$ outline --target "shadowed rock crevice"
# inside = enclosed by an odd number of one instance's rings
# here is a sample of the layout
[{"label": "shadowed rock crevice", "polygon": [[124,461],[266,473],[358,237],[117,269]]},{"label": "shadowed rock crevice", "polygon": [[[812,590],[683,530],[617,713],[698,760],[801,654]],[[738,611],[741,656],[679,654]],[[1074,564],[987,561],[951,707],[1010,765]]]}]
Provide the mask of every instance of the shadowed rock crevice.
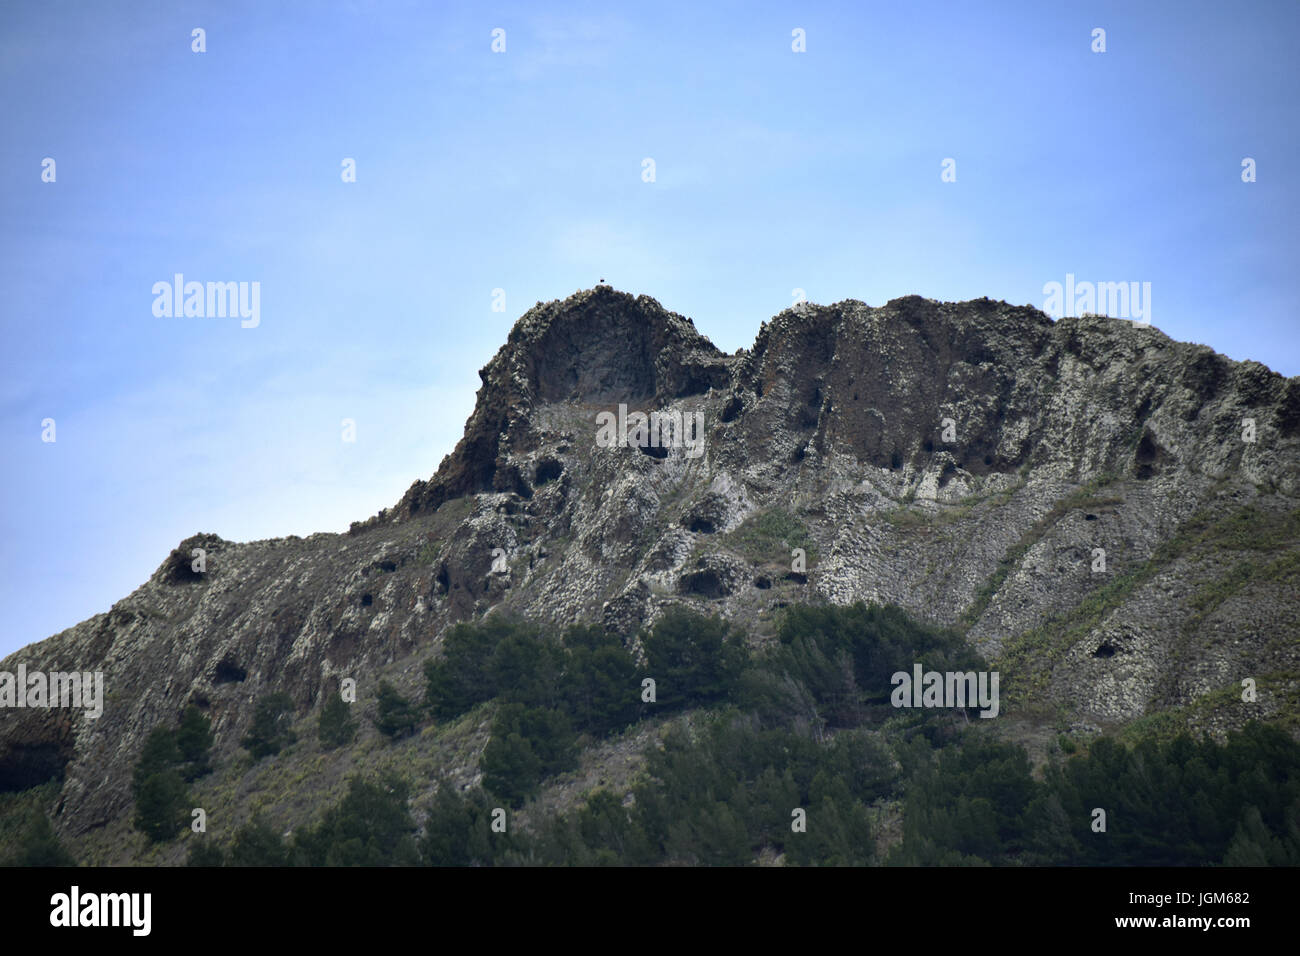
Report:
[{"label": "shadowed rock crevice", "polygon": [[56,743],[17,744],[0,755],[0,793],[18,792],[56,780],[62,780],[70,756]]}]

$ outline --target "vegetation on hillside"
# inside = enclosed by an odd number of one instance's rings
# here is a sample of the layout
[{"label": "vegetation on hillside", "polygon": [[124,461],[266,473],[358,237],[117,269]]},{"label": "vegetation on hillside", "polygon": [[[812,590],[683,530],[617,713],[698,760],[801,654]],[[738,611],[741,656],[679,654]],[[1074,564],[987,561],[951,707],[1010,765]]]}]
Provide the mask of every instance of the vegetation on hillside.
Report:
[{"label": "vegetation on hillside", "polygon": [[[465,790],[446,780],[414,778],[396,766],[381,775],[353,775],[341,800],[309,824],[281,834],[260,815],[190,842],[189,863],[196,866],[551,865],[738,865],[777,861],[790,865],[1300,865],[1300,745],[1278,728],[1252,724],[1221,743],[1182,736],[1071,740],[1037,776],[1023,747],[996,738],[990,725],[953,708],[894,709],[889,698],[896,671],[982,671],[986,666],[955,632],[921,625],[895,607],[858,606],[793,606],[781,616],[773,645],[754,652],[731,624],[682,609],[670,610],[632,641],[586,625],[555,634],[526,621],[497,616],[455,627],[425,671],[425,698],[409,702],[386,683],[379,688],[375,722],[392,741],[486,706],[491,722],[478,784]],[[136,826],[154,843],[172,842],[186,828],[190,784],[209,771],[212,736],[206,717],[191,707],[176,728],[155,728],[135,767]],[[646,748],[644,768],[625,788],[592,790],[571,810],[549,813],[533,802],[551,776],[576,768],[584,750],[640,721],[674,715]],[[38,803],[28,803],[8,840],[11,864],[44,865],[71,861]],[[290,701],[271,693],[259,703],[245,746],[256,759],[274,758],[292,739]],[[321,747],[345,746],[357,729],[333,690],[320,709]],[[883,840],[882,821],[901,817],[901,839]]]}]

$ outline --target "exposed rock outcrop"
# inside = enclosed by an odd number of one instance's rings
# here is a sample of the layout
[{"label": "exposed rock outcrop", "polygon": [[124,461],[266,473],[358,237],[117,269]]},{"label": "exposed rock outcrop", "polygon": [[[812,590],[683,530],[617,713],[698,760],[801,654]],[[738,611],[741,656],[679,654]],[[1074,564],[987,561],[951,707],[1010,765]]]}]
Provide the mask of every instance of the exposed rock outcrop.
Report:
[{"label": "exposed rock outcrop", "polygon": [[[103,670],[108,696],[98,721],[71,710],[13,710],[0,721],[0,791],[64,776],[55,819],[72,836],[130,814],[130,773],[148,731],[194,702],[212,716],[219,754],[233,755],[260,693],[284,689],[304,715],[339,675],[356,676],[364,696],[383,675],[414,693],[421,663],[451,623],[499,607],[557,623],[589,619],[629,635],[675,601],[721,612],[763,635],[774,611],[793,601],[891,601],[932,622],[961,627],[1002,669],[1015,706],[1049,704],[1076,722],[1105,725],[1180,706],[1210,729],[1295,711],[1300,625],[1295,555],[1300,547],[1300,382],[1127,322],[1093,315],[1054,322],[1035,309],[986,300],[946,304],[909,296],[876,308],[854,301],[785,311],[762,326],[752,349],[728,356],[658,302],[600,287],[528,310],[489,364],[463,438],[430,479],[414,483],[396,506],[340,534],[234,544],[209,533],[184,540],[147,583],[108,611],[5,659],[0,668]],[[704,453],[599,444],[596,415],[622,405],[643,413],[704,414]],[[1261,682],[1252,712],[1199,711],[1200,702],[1249,676]]]}]

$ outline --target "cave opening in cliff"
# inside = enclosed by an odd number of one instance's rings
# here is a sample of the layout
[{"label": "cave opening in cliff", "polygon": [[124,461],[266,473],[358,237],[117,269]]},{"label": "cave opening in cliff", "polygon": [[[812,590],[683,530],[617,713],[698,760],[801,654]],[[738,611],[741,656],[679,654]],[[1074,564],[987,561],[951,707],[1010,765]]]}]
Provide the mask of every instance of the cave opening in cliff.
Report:
[{"label": "cave opening in cliff", "polygon": [[225,658],[217,664],[214,677],[214,683],[218,684],[243,682],[247,676],[246,671],[230,658]]},{"label": "cave opening in cliff", "polygon": [[42,742],[36,744],[16,746],[0,757],[0,793],[20,792],[53,781],[62,781],[69,758],[56,743]]}]

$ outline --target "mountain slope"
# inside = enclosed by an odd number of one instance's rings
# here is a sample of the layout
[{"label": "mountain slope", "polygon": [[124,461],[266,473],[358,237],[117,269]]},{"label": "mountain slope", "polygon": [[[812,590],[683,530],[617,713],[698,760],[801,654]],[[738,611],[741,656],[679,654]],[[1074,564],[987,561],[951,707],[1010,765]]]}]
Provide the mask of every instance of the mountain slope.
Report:
[{"label": "mountain slope", "polygon": [[[629,635],[672,603],[687,602],[744,623],[755,640],[770,633],[774,613],[789,602],[891,602],[932,623],[956,626],[1003,671],[1004,715],[1027,723],[1111,727],[1147,716],[1221,730],[1260,716],[1290,724],[1297,713],[1300,636],[1300,382],[1127,322],[1092,315],[1053,322],[1035,309],[986,300],[945,304],[910,296],[874,309],[856,300],[783,312],[762,326],[752,349],[729,356],[656,301],[600,287],[530,309],[489,364],[463,439],[428,481],[417,481],[394,507],[352,527],[349,533],[233,544],[209,533],[184,540],[145,585],[104,613],[6,658],[0,669],[104,671],[107,702],[98,721],[71,710],[9,710],[0,723],[0,792],[23,790],[63,776],[53,816],[64,837],[94,841],[94,831],[121,833],[131,813],[130,771],[149,731],[194,702],[211,716],[218,759],[240,766],[219,782],[232,813],[259,802],[237,757],[256,699],[274,689],[289,693],[300,717],[315,714],[333,678],[355,677],[366,710],[382,677],[410,693],[448,624],[500,607],[553,623],[589,620]],[[626,410],[704,416],[704,449],[602,446],[598,414]],[[407,744],[412,759],[469,777],[487,728],[468,717],[448,752]],[[274,771],[288,792],[322,769],[292,760]],[[617,742],[587,760],[596,778],[627,757]],[[1240,681],[1257,680],[1257,702],[1240,701]],[[190,571],[193,549],[206,550],[206,571]],[[365,735],[352,757],[361,766],[374,741]],[[106,848],[102,860],[133,859],[130,850]],[[311,810],[307,804],[280,813],[289,823]],[[792,549],[806,552],[804,570],[793,568]]]}]

